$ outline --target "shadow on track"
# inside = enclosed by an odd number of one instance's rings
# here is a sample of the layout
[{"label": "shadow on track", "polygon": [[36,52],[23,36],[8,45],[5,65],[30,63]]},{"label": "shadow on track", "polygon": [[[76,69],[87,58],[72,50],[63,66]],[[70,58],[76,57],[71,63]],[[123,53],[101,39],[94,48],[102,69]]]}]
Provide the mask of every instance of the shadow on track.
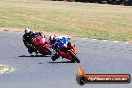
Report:
[{"label": "shadow on track", "polygon": [[22,55],[17,57],[51,57],[47,55],[44,56],[42,55],[29,55],[31,56],[26,55]]},{"label": "shadow on track", "polygon": [[59,62],[47,62],[52,64],[59,63],[73,63],[75,62],[67,61],[63,61]]}]

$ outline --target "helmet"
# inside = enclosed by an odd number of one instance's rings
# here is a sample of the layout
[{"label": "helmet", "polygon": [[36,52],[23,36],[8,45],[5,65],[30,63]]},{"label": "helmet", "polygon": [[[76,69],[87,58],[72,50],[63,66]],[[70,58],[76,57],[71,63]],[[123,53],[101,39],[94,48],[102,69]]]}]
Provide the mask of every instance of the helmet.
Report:
[{"label": "helmet", "polygon": [[28,28],[25,28],[25,31],[23,32],[28,33],[31,31],[30,28],[26,27]]},{"label": "helmet", "polygon": [[59,38],[55,35],[52,35],[52,37],[51,35],[49,39],[50,43],[54,44],[58,39]]}]

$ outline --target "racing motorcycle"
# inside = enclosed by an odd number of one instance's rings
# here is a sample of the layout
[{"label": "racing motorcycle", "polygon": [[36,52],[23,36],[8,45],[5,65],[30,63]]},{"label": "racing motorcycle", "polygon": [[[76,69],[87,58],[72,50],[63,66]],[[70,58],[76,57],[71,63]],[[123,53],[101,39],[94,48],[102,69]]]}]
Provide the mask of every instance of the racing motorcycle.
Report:
[{"label": "racing motorcycle", "polygon": [[69,37],[68,39],[64,37],[58,41],[55,45],[53,49],[56,51],[53,51],[52,55],[51,56],[52,61],[54,61],[60,57],[61,55],[62,58],[66,58],[67,59],[72,61],[70,62],[76,63],[80,63],[80,61],[76,55],[77,55],[77,49],[76,51],[75,45],[70,42],[70,38]]},{"label": "racing motorcycle", "polygon": [[39,51],[36,53],[39,53],[43,55],[51,55],[51,51],[49,47],[50,46],[50,42],[44,39],[46,38],[42,37],[44,36],[38,35],[32,39],[32,43],[37,51]]}]

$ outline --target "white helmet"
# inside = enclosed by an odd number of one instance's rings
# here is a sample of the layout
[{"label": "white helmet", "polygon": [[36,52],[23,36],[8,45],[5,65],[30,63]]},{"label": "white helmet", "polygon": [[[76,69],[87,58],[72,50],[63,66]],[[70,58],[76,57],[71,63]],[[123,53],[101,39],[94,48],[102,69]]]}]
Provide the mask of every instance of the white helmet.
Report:
[{"label": "white helmet", "polygon": [[23,32],[28,33],[30,32],[30,28],[26,27],[28,28],[25,28],[25,31]]}]

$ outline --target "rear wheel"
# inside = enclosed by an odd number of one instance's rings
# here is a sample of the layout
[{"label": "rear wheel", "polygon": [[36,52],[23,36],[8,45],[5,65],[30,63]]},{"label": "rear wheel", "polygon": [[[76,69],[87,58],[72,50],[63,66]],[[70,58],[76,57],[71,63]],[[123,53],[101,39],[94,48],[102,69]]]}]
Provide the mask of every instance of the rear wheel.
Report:
[{"label": "rear wheel", "polygon": [[70,50],[68,51],[70,55],[71,55],[73,59],[72,62],[79,63],[80,63],[80,61],[76,55]]}]

